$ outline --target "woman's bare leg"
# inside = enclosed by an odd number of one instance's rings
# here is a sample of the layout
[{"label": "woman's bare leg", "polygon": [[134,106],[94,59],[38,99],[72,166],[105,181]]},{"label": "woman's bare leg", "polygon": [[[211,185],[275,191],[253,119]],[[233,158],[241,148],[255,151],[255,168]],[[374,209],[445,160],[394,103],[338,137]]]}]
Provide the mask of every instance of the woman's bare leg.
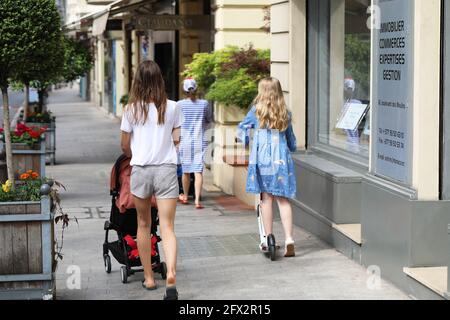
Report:
[{"label": "woman's bare leg", "polygon": [[263,222],[266,235],[272,234],[273,232],[273,211],[272,206],[273,200],[273,196],[267,193],[262,193],[262,201],[261,205]]},{"label": "woman's bare leg", "polygon": [[201,173],[195,173],[195,203],[196,205],[200,204],[201,193],[203,185],[203,174]]},{"label": "woman's bare leg", "polygon": [[174,225],[177,199],[157,199],[158,211],[159,218],[160,222],[160,228],[165,260],[167,267],[167,275],[166,286],[174,286],[176,283],[176,274],[177,252],[177,242],[174,230]]},{"label": "woman's bare leg", "polygon": [[150,199],[141,199],[134,196],[134,201],[137,211],[138,226],[137,237],[137,244],[141,262],[144,269],[144,274],[145,280],[144,284],[148,287],[153,287],[155,283],[152,267],[151,258],[151,236],[150,232],[151,228],[151,222]]},{"label": "woman's bare leg", "polygon": [[184,200],[187,200],[189,196],[190,178],[190,173],[183,173],[182,180],[183,192],[184,196]]}]

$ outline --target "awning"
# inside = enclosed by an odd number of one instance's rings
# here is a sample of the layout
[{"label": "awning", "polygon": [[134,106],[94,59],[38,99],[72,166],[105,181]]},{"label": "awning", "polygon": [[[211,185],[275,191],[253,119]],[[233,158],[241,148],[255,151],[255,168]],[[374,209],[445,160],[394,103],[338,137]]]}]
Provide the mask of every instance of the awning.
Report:
[{"label": "awning", "polygon": [[109,17],[109,12],[107,12],[102,15],[94,19],[92,29],[92,35],[94,36],[98,36],[102,34],[106,29],[107,22]]},{"label": "awning", "polygon": [[94,36],[100,35],[105,31],[107,22],[110,15],[111,9],[116,9],[122,5],[126,5],[133,1],[131,0],[118,0],[97,11],[93,12],[81,17],[79,20],[69,23],[63,26],[63,30],[67,32],[71,31],[80,30],[87,31],[88,28],[92,27],[92,32]]}]

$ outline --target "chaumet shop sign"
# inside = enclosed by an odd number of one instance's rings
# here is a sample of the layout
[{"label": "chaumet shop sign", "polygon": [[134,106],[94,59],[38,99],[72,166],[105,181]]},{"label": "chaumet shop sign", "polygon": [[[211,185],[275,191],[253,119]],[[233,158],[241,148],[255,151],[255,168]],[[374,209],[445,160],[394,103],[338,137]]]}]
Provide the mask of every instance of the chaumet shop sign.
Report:
[{"label": "chaumet shop sign", "polygon": [[212,26],[211,17],[212,16],[204,15],[146,15],[144,16],[135,16],[131,19],[130,23],[130,27],[137,30],[182,30],[186,29],[197,30],[210,30]]}]

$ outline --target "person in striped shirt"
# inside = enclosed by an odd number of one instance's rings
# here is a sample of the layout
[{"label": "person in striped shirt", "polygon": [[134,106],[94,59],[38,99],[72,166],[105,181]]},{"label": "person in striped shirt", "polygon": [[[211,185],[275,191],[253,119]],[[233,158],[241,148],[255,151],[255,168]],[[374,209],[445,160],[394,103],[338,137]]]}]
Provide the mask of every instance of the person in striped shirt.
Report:
[{"label": "person in striped shirt", "polygon": [[183,174],[182,180],[183,190],[184,194],[179,197],[183,204],[188,204],[188,198],[190,183],[190,177],[191,173],[195,173],[195,205],[198,210],[203,208],[200,202],[203,179],[204,161],[205,153],[208,144],[205,133],[209,124],[212,120],[208,101],[198,98],[197,91],[198,87],[196,81],[191,78],[186,78],[183,83],[183,89],[186,94],[186,98],[178,102],[178,107],[181,108],[184,118],[181,130],[180,156]]}]

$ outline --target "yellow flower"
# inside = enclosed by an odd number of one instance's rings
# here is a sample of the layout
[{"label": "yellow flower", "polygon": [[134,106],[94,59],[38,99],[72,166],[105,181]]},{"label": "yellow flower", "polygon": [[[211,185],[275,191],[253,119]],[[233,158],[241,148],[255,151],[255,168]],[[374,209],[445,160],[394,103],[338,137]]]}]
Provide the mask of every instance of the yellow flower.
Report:
[{"label": "yellow flower", "polygon": [[10,192],[11,190],[12,184],[8,179],[5,183],[5,184],[2,185],[2,190],[6,193]]}]

